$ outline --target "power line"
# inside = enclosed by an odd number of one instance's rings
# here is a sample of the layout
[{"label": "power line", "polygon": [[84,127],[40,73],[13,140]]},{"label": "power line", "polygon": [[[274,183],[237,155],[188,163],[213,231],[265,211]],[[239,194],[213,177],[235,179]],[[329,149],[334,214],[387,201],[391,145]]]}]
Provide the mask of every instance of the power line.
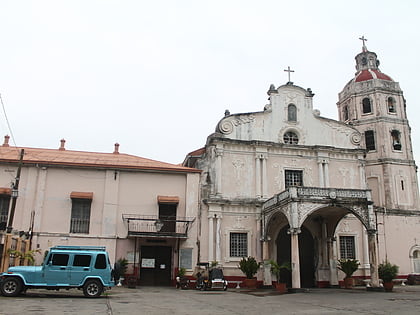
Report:
[{"label": "power line", "polygon": [[12,131],[11,126],[9,122],[5,107],[2,97],[1,92],[0,95],[0,101],[2,106],[3,114],[4,114],[8,129],[10,133],[14,147],[18,148],[17,147],[16,142]]}]

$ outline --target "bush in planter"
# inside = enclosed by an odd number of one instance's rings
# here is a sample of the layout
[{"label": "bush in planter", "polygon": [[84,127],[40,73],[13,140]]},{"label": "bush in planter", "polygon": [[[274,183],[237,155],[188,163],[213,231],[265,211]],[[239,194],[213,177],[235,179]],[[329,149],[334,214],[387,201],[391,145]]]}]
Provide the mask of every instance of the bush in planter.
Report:
[{"label": "bush in planter", "polygon": [[287,291],[286,287],[286,283],[282,283],[280,278],[281,274],[281,270],[291,270],[291,267],[289,262],[287,262],[280,264],[276,261],[272,260],[270,260],[269,263],[271,266],[271,272],[276,276],[277,282],[275,286],[278,292],[279,291],[280,293],[284,293]]},{"label": "bush in planter", "polygon": [[337,268],[345,273],[344,284],[345,284],[345,288],[352,288],[354,284],[353,281],[352,275],[358,268],[360,264],[358,260],[356,259],[340,259],[339,261],[338,259],[338,264]]},{"label": "bush in planter", "polygon": [[122,285],[121,284],[120,280],[123,280],[128,268],[128,260],[124,258],[119,258],[116,262],[115,261],[113,273],[114,271],[114,279],[117,284],[118,282],[118,285]]},{"label": "bush in planter", "polygon": [[238,268],[245,274],[246,278],[244,281],[244,285],[250,289],[255,289],[257,285],[257,279],[255,278],[254,277],[257,272],[260,265],[260,263],[258,263],[254,257],[243,257],[239,263]]},{"label": "bush in planter", "polygon": [[338,259],[338,264],[337,268],[345,273],[345,278],[351,278],[351,277],[353,274],[358,268],[360,264],[358,260],[356,259],[340,259],[339,261]]},{"label": "bush in planter", "polygon": [[270,260],[269,263],[271,266],[271,272],[276,276],[277,282],[281,282],[280,276],[281,272],[282,269],[291,271],[291,267],[289,262],[284,262],[286,263],[279,264],[275,261],[274,260]]},{"label": "bush in planter", "polygon": [[383,281],[384,285],[386,291],[392,291],[393,285],[393,279],[395,279],[398,274],[399,268],[397,265],[393,264],[386,260],[386,261],[380,264],[379,263],[378,269],[379,279],[380,277]]},{"label": "bush in planter", "polygon": [[250,257],[243,257],[239,263],[238,267],[246,276],[247,279],[252,279],[257,272],[260,265],[260,263],[258,263],[254,257],[248,256]]}]

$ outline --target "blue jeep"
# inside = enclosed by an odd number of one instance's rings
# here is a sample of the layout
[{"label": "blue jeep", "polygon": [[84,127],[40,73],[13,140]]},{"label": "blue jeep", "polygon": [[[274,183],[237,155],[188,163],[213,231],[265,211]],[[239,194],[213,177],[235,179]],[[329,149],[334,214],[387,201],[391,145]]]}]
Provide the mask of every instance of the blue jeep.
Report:
[{"label": "blue jeep", "polygon": [[105,289],[114,286],[114,282],[112,278],[112,269],[110,265],[108,254],[105,247],[85,246],[56,246],[51,248],[41,266],[20,266],[10,267],[8,271],[0,274],[0,291],[3,296],[16,296],[30,288],[39,288],[55,290],[74,288],[83,289],[83,292],[86,297],[99,297]]}]

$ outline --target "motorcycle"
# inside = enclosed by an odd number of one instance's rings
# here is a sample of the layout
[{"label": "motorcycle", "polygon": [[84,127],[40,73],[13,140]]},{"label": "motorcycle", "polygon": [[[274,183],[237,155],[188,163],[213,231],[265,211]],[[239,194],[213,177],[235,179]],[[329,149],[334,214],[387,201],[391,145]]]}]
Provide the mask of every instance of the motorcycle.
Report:
[{"label": "motorcycle", "polygon": [[213,268],[209,269],[207,264],[205,271],[204,269],[204,272],[197,272],[196,277],[197,275],[196,289],[201,290],[207,290],[220,289],[226,291],[228,286],[228,282],[224,278],[223,274],[223,270],[220,268]]}]

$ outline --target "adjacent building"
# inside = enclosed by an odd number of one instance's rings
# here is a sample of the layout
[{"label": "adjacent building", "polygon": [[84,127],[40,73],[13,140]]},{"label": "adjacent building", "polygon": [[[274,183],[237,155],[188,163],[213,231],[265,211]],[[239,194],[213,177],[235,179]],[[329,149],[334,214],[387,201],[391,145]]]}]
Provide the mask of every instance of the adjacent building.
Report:
[{"label": "adjacent building", "polygon": [[[97,153],[66,150],[64,139],[58,149],[17,148],[9,146],[7,136],[5,141],[0,148],[0,191],[2,246],[4,245],[9,226],[22,237],[7,246],[15,249],[21,239],[29,240],[31,248],[43,252],[52,246],[59,245],[97,245],[106,246],[113,263],[121,258],[127,259],[130,267],[129,272],[142,279],[144,284],[159,285],[169,285],[180,260],[185,267],[191,269],[197,259],[197,217],[199,170],[120,153],[117,143],[113,153]],[[17,202],[12,222],[10,222],[13,186],[18,169],[21,152],[23,152]],[[42,255],[36,255],[37,261],[42,262]],[[3,250],[3,262],[8,254]]]}]

